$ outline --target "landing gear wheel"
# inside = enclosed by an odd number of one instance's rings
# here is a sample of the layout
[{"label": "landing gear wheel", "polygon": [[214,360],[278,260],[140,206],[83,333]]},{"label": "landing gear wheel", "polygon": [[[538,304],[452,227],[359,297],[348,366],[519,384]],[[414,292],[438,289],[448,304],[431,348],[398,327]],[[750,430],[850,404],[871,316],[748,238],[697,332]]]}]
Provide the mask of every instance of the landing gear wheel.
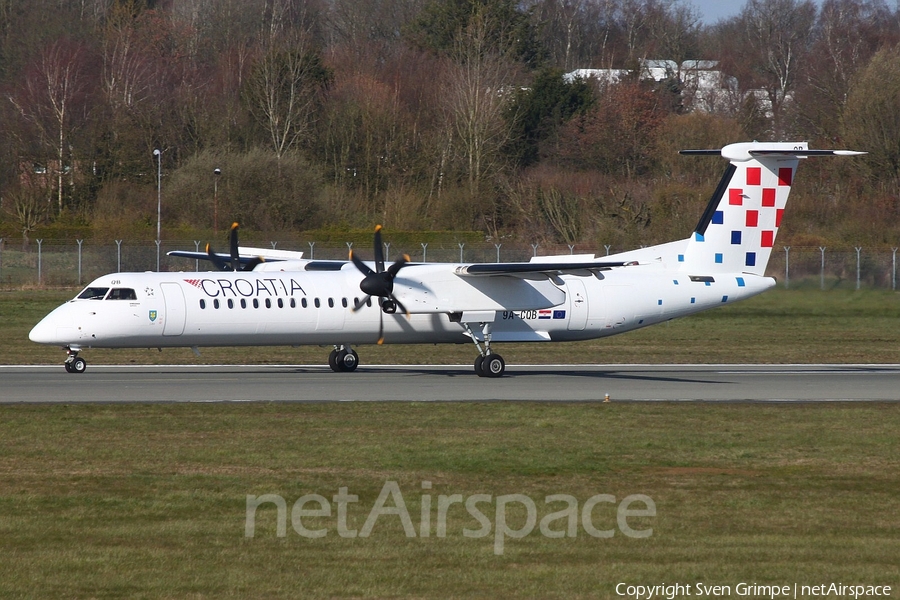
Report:
[{"label": "landing gear wheel", "polygon": [[475,373],[480,377],[484,377],[485,375],[483,368],[484,357],[480,355],[475,359],[474,365]]},{"label": "landing gear wheel", "polygon": [[337,349],[333,349],[329,355],[328,360],[329,367],[335,372],[341,372],[337,362],[338,353],[339,353]]},{"label": "landing gear wheel", "polygon": [[87,364],[85,360],[79,357],[75,357],[70,363],[68,361],[66,364],[66,370],[71,373],[82,373],[86,370]]},{"label": "landing gear wheel", "polygon": [[65,370],[69,373],[73,373],[74,371],[70,362],[65,362],[64,364]]},{"label": "landing gear wheel", "polygon": [[339,370],[343,372],[350,372],[355,371],[359,363],[358,355],[355,350],[341,350],[337,355],[337,365]]},{"label": "landing gear wheel", "polygon": [[501,377],[505,371],[505,361],[499,354],[490,354],[483,358],[482,367],[483,376],[494,378]]}]

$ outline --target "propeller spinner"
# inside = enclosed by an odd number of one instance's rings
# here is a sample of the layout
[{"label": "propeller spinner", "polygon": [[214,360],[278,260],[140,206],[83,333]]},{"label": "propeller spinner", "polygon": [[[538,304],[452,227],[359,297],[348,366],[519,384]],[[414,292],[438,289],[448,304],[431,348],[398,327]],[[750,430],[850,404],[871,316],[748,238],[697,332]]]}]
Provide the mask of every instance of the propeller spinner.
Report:
[{"label": "propeller spinner", "polygon": [[[394,280],[397,274],[410,260],[409,255],[404,255],[385,270],[383,246],[381,235],[382,225],[377,225],[375,229],[374,240],[375,270],[373,270],[355,255],[351,248],[350,259],[364,277],[360,284],[360,290],[365,294],[364,298],[356,302],[353,311],[358,311],[373,297],[378,297],[380,306],[383,313],[394,314],[399,307],[409,318],[409,312],[393,293]],[[380,319],[378,344],[383,344],[383,315]]]}]

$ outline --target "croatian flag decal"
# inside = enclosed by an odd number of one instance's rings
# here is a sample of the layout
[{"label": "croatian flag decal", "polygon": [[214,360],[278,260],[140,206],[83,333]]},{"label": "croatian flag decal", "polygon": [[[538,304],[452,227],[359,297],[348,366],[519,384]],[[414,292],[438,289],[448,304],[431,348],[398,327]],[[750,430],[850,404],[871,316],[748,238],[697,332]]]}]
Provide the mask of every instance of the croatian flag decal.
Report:
[{"label": "croatian flag decal", "polygon": [[553,310],[548,309],[538,310],[538,319],[551,319]]}]

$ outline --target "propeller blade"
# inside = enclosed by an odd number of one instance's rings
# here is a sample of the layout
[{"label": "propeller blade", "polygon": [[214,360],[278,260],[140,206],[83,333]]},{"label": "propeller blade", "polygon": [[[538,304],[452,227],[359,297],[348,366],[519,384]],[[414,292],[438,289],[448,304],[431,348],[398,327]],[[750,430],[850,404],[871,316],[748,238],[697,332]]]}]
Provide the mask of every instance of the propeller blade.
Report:
[{"label": "propeller blade", "polygon": [[379,332],[378,336],[377,345],[382,345],[384,341],[384,315],[383,310],[379,309],[378,311],[379,315]]},{"label": "propeller blade", "polygon": [[402,267],[406,265],[410,260],[409,255],[404,255],[396,261],[388,268],[388,272],[392,278],[395,277]]},{"label": "propeller blade", "polygon": [[404,312],[408,320],[410,317],[410,313],[406,307],[392,294],[391,293],[390,298],[397,306],[399,308]]},{"label": "propeller blade", "polygon": [[214,251],[209,243],[206,246],[206,251],[210,261],[215,265],[217,269],[222,271],[226,271],[230,270],[229,265]]},{"label": "propeller blade", "polygon": [[371,295],[367,294],[364,298],[355,302],[355,306],[352,310],[353,312],[357,312],[367,304],[371,298]]},{"label": "propeller blade", "polygon": [[376,269],[376,272],[380,273],[385,271],[384,262],[384,251],[382,242],[381,231],[382,227],[380,224],[375,227],[374,245]]},{"label": "propeller blade", "polygon": [[263,257],[255,257],[240,269],[243,271],[252,271],[259,265],[266,261]]},{"label": "propeller blade", "polygon": [[231,270],[236,271],[240,271],[239,247],[238,240],[238,230],[239,224],[235,221],[231,227],[229,238],[230,246],[231,266]]},{"label": "propeller blade", "polygon": [[366,276],[370,275],[375,272],[364,263],[350,250],[349,257],[350,259],[357,268],[359,270]]}]

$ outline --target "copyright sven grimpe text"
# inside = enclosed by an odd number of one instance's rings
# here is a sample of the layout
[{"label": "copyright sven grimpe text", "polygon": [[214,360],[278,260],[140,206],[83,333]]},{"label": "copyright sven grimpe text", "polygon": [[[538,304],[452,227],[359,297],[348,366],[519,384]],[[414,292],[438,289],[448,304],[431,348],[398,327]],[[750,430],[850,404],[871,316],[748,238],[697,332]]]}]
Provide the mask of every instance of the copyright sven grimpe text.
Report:
[{"label": "copyright sven grimpe text", "polygon": [[742,582],[734,585],[716,585],[697,582],[687,583],[644,585],[618,583],[615,588],[616,595],[640,600],[672,600],[683,597],[715,598],[724,597],[745,597],[777,599],[788,599],[828,597],[851,598],[878,597],[891,596],[892,586],[835,583],[803,584],[797,583],[774,585]]}]

